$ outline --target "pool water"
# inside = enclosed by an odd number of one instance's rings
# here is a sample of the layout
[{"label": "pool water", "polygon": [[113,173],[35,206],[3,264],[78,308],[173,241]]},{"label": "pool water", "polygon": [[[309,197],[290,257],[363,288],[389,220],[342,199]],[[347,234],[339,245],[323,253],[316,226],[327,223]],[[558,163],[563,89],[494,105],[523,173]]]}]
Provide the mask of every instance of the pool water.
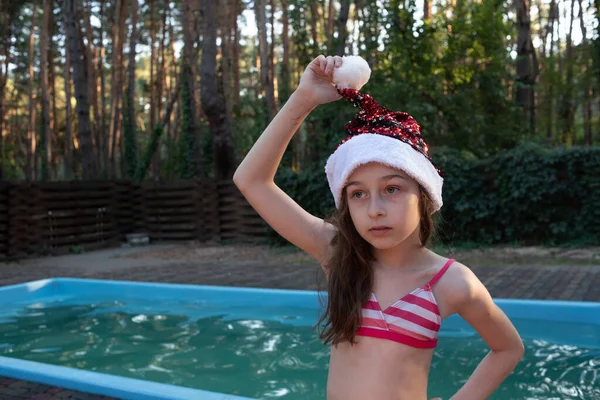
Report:
[{"label": "pool water", "polygon": [[[321,343],[311,325],[316,319],[318,310],[306,308],[274,307],[247,308],[220,305],[213,302],[162,302],[150,305],[142,300],[130,299],[113,300],[88,298],[85,305],[70,301],[26,304],[17,309],[1,308],[0,313],[0,355],[34,361],[254,398],[324,399],[330,349]],[[498,400],[515,399],[600,399],[600,339],[597,346],[579,346],[546,340],[525,338],[526,355],[515,371],[490,398]],[[445,329],[443,325],[440,340],[433,359],[429,387],[429,397],[438,396],[447,399],[461,387],[488,351],[484,342],[476,335]],[[591,338],[600,338],[600,325],[582,325],[512,319],[518,330],[526,330],[532,325],[544,332],[560,332],[570,328]]]}]

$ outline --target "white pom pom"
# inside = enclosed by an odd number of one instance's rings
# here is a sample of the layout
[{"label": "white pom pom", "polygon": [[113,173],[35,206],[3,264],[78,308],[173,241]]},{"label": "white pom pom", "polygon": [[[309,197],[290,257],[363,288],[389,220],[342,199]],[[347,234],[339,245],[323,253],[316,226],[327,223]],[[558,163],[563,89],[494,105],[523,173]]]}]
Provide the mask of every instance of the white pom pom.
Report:
[{"label": "white pom pom", "polygon": [[339,89],[344,89],[349,88],[359,90],[367,83],[370,77],[371,70],[367,62],[361,56],[342,56],[342,65],[338,68],[334,68],[333,77],[333,83],[336,84]]}]

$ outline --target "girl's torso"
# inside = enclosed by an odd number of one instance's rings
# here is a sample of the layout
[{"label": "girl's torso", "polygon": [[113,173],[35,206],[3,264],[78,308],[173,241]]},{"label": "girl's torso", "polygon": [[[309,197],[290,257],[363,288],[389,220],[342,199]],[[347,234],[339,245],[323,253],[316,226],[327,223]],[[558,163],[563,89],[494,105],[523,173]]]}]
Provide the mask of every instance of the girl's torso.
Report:
[{"label": "girl's torso", "polygon": [[[411,400],[425,400],[427,392],[427,381],[434,348],[419,348],[384,338],[356,335],[354,346],[347,342],[331,347],[331,351],[327,391],[327,400],[378,399]],[[373,291],[380,310],[386,310],[407,294],[415,292],[415,288],[426,285],[439,273],[449,260],[431,252],[433,256],[432,263],[436,266],[423,271],[412,279],[405,279],[388,275],[384,272],[376,273]],[[456,263],[450,263],[437,282],[431,286],[432,297],[439,311],[440,321],[453,313],[452,306],[452,270]],[[402,331],[401,324],[391,329]]]}]

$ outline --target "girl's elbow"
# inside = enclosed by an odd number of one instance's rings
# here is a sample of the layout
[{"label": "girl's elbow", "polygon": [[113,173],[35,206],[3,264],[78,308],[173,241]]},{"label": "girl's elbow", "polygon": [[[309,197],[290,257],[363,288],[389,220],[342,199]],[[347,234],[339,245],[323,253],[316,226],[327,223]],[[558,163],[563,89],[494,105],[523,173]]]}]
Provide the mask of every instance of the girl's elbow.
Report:
[{"label": "girl's elbow", "polygon": [[493,349],[491,350],[498,354],[503,354],[505,358],[515,359],[515,362],[519,362],[524,356],[525,352],[525,347],[521,339],[515,341],[508,344],[501,349]]},{"label": "girl's elbow", "polygon": [[510,353],[515,362],[515,365],[519,363],[523,358],[525,354],[525,347],[522,341],[520,339],[519,341],[515,343],[515,345],[511,348]]},{"label": "girl's elbow", "polygon": [[244,185],[244,180],[242,176],[240,175],[239,168],[235,171],[235,172],[232,178],[233,183],[241,190]]},{"label": "girl's elbow", "polygon": [[518,346],[517,348],[517,352],[519,356],[519,360],[523,358],[525,353],[525,348],[524,344],[522,340],[519,340]]}]

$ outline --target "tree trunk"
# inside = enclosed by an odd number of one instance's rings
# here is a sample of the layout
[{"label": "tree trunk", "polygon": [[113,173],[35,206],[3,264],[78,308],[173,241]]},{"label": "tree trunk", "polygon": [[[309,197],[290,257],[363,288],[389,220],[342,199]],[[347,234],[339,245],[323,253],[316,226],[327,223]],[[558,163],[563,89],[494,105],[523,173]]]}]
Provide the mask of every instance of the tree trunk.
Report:
[{"label": "tree trunk", "polygon": [[521,106],[526,120],[528,120],[529,130],[532,135],[535,131],[535,110],[534,87],[536,75],[535,67],[531,64],[536,64],[535,55],[535,50],[532,45],[531,34],[530,7],[530,0],[518,0],[516,4],[518,32],[517,43],[517,58],[516,62],[517,78],[517,91],[516,95],[517,101]]},{"label": "tree trunk", "polygon": [[36,24],[35,21],[37,13],[37,1],[35,1],[33,8],[32,19],[29,40],[29,124],[27,134],[27,146],[26,177],[27,180],[31,181],[35,180],[36,174],[36,165],[35,161],[36,151],[36,94],[34,88],[34,62],[35,58],[34,49],[34,33]]},{"label": "tree trunk", "polygon": [[106,172],[108,168],[108,143],[106,123],[106,98],[104,72],[104,64],[105,50],[103,45],[104,37],[103,21],[104,13],[104,1],[100,1],[100,13],[99,17],[100,21],[99,34],[100,32],[100,38],[97,56],[98,74],[96,81],[100,89],[100,115],[99,113],[100,120],[99,122],[100,126],[98,138],[98,163],[101,171]]},{"label": "tree trunk", "polygon": [[202,48],[201,79],[201,92],[202,106],[205,114],[209,121],[211,132],[213,136],[214,174],[216,180],[232,179],[235,168],[235,164],[230,120],[227,117],[226,107],[223,94],[223,89],[218,87],[218,79],[216,71],[216,57],[217,53],[216,36],[216,5],[214,1],[208,0],[204,2],[205,35],[203,35]]},{"label": "tree trunk", "polygon": [[316,55],[320,53],[318,36],[318,23],[319,17],[317,0],[310,0],[310,21],[312,41],[313,41],[312,46],[313,51]]},{"label": "tree trunk", "polygon": [[233,62],[233,104],[239,104],[240,100],[240,30],[237,23],[237,18],[241,11],[240,0],[234,0],[234,11],[232,16],[233,20],[234,38],[232,46]]},{"label": "tree trunk", "polygon": [[76,109],[78,117],[78,129],[82,163],[82,171],[83,179],[89,180],[97,178],[96,160],[94,156],[91,131],[90,116],[90,107],[88,95],[88,80],[87,61],[85,58],[85,50],[81,32],[78,28],[76,17],[76,11],[75,0],[64,0],[64,9],[66,24],[67,40],[69,44],[72,62],[76,101]]},{"label": "tree trunk", "polygon": [[[561,33],[560,35],[561,29],[561,19],[559,13],[559,8],[557,3],[557,16],[556,20],[557,26],[556,45],[558,65],[559,76],[564,76],[564,68],[563,57],[561,53]],[[563,15],[566,21],[567,16],[566,11],[566,6],[565,11]]]},{"label": "tree trunk", "polygon": [[[334,25],[335,15],[334,0],[329,0],[328,9],[327,31],[326,33],[328,42],[327,47],[331,53],[333,50],[333,42]],[[342,55],[336,53],[335,55]]]},{"label": "tree trunk", "polygon": [[544,60],[546,59],[546,49],[548,36],[549,32],[548,30],[549,18],[548,19],[548,23],[544,29],[543,17],[544,17],[543,13],[543,9],[542,0],[536,0],[536,7],[538,10],[538,34],[542,41],[542,45],[540,51],[540,58]]},{"label": "tree trunk", "polygon": [[[50,149],[57,149],[59,144],[59,137],[58,133],[59,127],[57,107],[57,98],[55,76],[56,76],[54,43],[54,33],[56,25],[53,12],[54,4],[54,0],[51,3],[51,10],[49,22],[49,34],[48,69],[49,87],[51,103],[51,126]],[[50,171],[50,179],[54,179],[57,175],[59,164],[59,156],[60,152],[54,150],[49,154]]]},{"label": "tree trunk", "polygon": [[[163,10],[160,25],[161,36],[159,44],[159,60],[157,70],[158,70],[156,79],[157,85],[156,95],[157,99],[157,108],[156,115],[160,117],[162,110],[164,93],[168,94],[170,90],[169,86],[168,77],[166,73],[166,62],[165,58],[166,52],[167,21],[167,10]],[[159,142],[157,153],[153,161],[153,176],[154,180],[158,180],[160,177],[160,173],[162,161],[162,151],[163,145]],[[168,132],[168,126],[161,128]],[[167,4],[164,5],[168,8]]]},{"label": "tree trunk", "polygon": [[[13,16],[5,2],[0,1],[0,25],[3,29],[0,35],[2,43],[2,45],[0,49],[3,61],[0,65],[0,180],[4,180],[4,160],[6,160],[5,151],[5,145],[4,141],[5,133],[4,123],[5,119],[5,93],[9,72],[9,65],[11,61],[11,37],[13,29],[12,26]],[[11,129],[10,133],[16,138],[20,138],[20,135]]]},{"label": "tree trunk", "polygon": [[[281,6],[282,14],[281,18],[282,30],[282,38],[283,56],[282,56],[279,97],[284,103],[288,100],[291,94],[290,61],[289,23],[289,18],[288,14],[289,2],[288,0],[281,0]],[[280,164],[294,168],[297,163],[297,153],[301,138],[300,134],[296,134],[292,138],[289,145],[286,149]]]},{"label": "tree trunk", "polygon": [[574,111],[575,107],[573,95],[573,84],[574,52],[572,42],[572,33],[574,18],[574,0],[571,1],[570,14],[569,28],[567,36],[565,67],[566,68],[565,89],[562,94],[561,109],[561,116],[564,125],[563,132],[563,139],[567,146],[572,146],[574,143]]},{"label": "tree trunk", "polygon": [[[70,47],[67,43],[65,47],[65,55],[64,78],[66,108],[65,125],[64,152],[63,158],[64,158],[65,179],[69,180],[73,179],[73,149],[71,112],[71,76],[70,72],[71,64]],[[65,28],[67,25],[66,13],[63,13],[65,21]]]},{"label": "tree trunk", "polygon": [[431,22],[432,12],[432,1],[428,0],[424,0],[424,4],[423,7],[424,13],[423,20],[427,22]]},{"label": "tree trunk", "polygon": [[263,94],[266,101],[265,105],[266,109],[266,113],[268,120],[272,120],[274,117],[273,110],[275,109],[274,100],[274,93],[269,71],[269,45],[267,37],[266,16],[265,4],[266,0],[255,0],[255,11],[258,34],[259,46],[260,68],[260,75],[261,91]]},{"label": "tree trunk", "polygon": [[[166,20],[167,12],[163,10],[160,29],[161,33],[161,39],[159,45],[160,61],[158,66],[157,89],[158,100],[157,105],[157,115],[160,116],[162,111],[163,97],[165,90],[168,89],[168,78],[166,75],[165,46],[166,48]],[[166,93],[168,94],[168,90]]]},{"label": "tree trunk", "polygon": [[591,74],[594,72],[590,66],[588,41],[586,36],[587,32],[583,16],[583,9],[582,0],[578,0],[579,10],[580,27],[582,34],[582,53],[584,62],[582,63],[585,69],[581,72],[584,74],[583,81],[583,93],[584,95],[582,111],[583,111],[584,133],[583,144],[587,146],[592,146],[592,140],[591,115],[592,114],[591,103]]},{"label": "tree trunk", "polygon": [[348,34],[346,25],[347,23],[350,5],[350,0],[341,0],[341,6],[340,13],[336,21],[336,29],[338,33],[338,37],[336,41],[335,51],[335,55],[342,56],[346,54],[346,46],[347,38]]},{"label": "tree trunk", "polygon": [[282,43],[283,51],[281,67],[280,86],[279,84],[280,89],[279,98],[286,102],[291,93],[290,66],[289,67],[290,59],[289,25],[288,9],[289,5],[288,0],[281,0],[282,18],[281,16],[282,32]]},{"label": "tree trunk", "polygon": [[113,51],[112,70],[111,93],[111,111],[109,141],[109,173],[112,178],[116,178],[116,165],[117,145],[119,142],[119,127],[121,111],[122,93],[122,78],[121,74],[122,68],[123,40],[124,35],[125,13],[125,6],[126,2],[123,0],[116,0],[113,29]]},{"label": "tree trunk", "polygon": [[[552,0],[550,5],[549,18],[550,41],[549,52],[549,56],[551,60],[550,67],[550,75],[552,76],[555,68],[554,51],[554,28],[555,22],[558,18],[558,8],[555,0]],[[553,131],[554,121],[553,112],[554,114],[554,85],[551,83],[548,84],[547,103],[547,108],[546,112],[547,118],[547,123],[546,140],[548,143],[552,142],[554,135]]]},{"label": "tree trunk", "polygon": [[276,72],[277,66],[277,59],[275,53],[275,41],[274,16],[276,8],[274,0],[270,0],[271,11],[270,16],[270,22],[271,28],[270,35],[271,39],[269,56],[270,64],[269,66],[270,82],[272,82],[271,88],[273,100],[273,104],[272,115],[274,116],[278,113],[279,109],[278,98],[278,91],[277,84],[278,84]]},{"label": "tree trunk", "polygon": [[49,177],[49,158],[51,151],[51,130],[49,89],[48,68],[48,52],[49,48],[48,44],[51,7],[51,0],[43,0],[43,14],[40,38],[40,76],[42,99],[42,126],[44,149],[42,149],[41,166],[41,179],[46,181]]},{"label": "tree trunk", "polygon": [[187,145],[192,147],[191,151],[194,155],[193,159],[188,159],[186,168],[189,176],[201,177],[203,173],[201,168],[202,150],[199,143],[200,137],[198,111],[196,89],[197,72],[196,67],[196,53],[194,45],[197,37],[195,27],[195,17],[191,5],[190,0],[183,0],[182,21],[184,38],[183,59],[183,74],[187,77],[186,82],[186,86],[181,88],[188,93],[186,97],[191,115],[191,119],[189,122],[189,132],[187,132],[190,141]]},{"label": "tree trunk", "polygon": [[138,10],[138,0],[130,0],[131,29],[130,36],[130,42],[128,66],[128,86],[126,116],[124,123],[124,147],[125,169],[127,177],[131,179],[135,177],[137,166],[137,158],[136,127],[135,118],[136,120],[135,103],[135,79],[137,30]]},{"label": "tree trunk", "polygon": [[[171,64],[169,69],[171,77],[170,76],[170,81],[173,82],[177,81],[179,74],[177,60],[175,54],[175,40],[176,40],[173,27],[169,21],[169,48]],[[170,125],[171,133],[171,137],[175,143],[178,136],[178,124],[171,124],[172,120],[171,119]],[[181,103],[178,103],[177,107],[176,120],[181,114]],[[187,91],[187,88],[182,89]]]},{"label": "tree trunk", "polygon": [[156,86],[155,67],[156,56],[155,49],[155,35],[154,28],[155,30],[154,22],[155,16],[154,12],[155,12],[154,0],[150,0],[150,47],[151,51],[150,66],[150,120],[149,124],[151,133],[154,129],[156,118],[156,97],[155,90]]},{"label": "tree trunk", "polygon": [[91,0],[84,3],[84,24],[86,32],[87,44],[85,48],[86,52],[86,56],[88,63],[88,78],[89,94],[91,101],[91,110],[93,113],[93,118],[91,118],[91,123],[92,135],[96,158],[97,158],[97,165],[100,158],[99,152],[100,132],[100,126],[99,122],[100,118],[99,102],[98,95],[95,62],[95,52],[93,44],[93,32],[91,24]]},{"label": "tree trunk", "polygon": [[219,21],[223,21],[220,35],[221,39],[220,54],[220,64],[222,72],[223,87],[224,91],[224,96],[228,117],[230,120],[232,113],[232,88],[231,81],[232,49],[233,45],[232,40],[232,33],[235,21],[232,17],[234,10],[229,3],[236,0],[222,0],[225,4],[219,9]]}]

